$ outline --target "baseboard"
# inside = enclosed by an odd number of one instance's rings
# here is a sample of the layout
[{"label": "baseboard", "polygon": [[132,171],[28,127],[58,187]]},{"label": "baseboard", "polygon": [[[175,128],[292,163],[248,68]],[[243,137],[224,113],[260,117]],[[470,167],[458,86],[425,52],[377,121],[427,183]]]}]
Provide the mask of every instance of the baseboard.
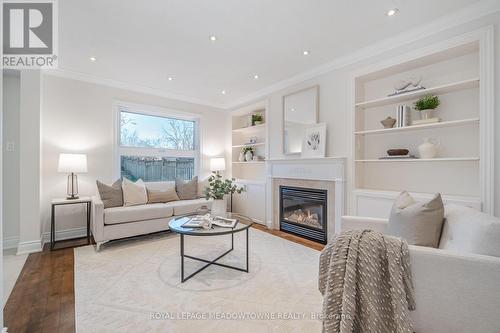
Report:
[{"label": "baseboard", "polygon": [[[82,228],[77,228],[62,230],[56,231],[56,233],[55,237],[56,241],[70,239],[75,238],[86,237],[87,235],[87,228],[85,227],[80,227]],[[50,232],[45,232],[43,235],[43,244],[51,242],[50,241]]]},{"label": "baseboard", "polygon": [[39,240],[30,241],[24,242],[19,242],[17,248],[17,255],[24,254],[28,254],[42,251],[42,241],[41,239]]},{"label": "baseboard", "polygon": [[3,248],[4,250],[13,249],[18,247],[19,239],[19,237],[18,236],[15,236],[11,237],[7,237],[3,239]]}]

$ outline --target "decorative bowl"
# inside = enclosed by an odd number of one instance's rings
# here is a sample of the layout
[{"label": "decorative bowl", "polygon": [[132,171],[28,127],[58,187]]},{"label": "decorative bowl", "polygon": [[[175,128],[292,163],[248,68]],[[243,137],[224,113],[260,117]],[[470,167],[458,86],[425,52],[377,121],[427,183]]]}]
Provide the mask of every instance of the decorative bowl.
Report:
[{"label": "decorative bowl", "polygon": [[401,156],[408,155],[409,151],[408,149],[389,149],[387,152],[388,155],[391,156]]}]

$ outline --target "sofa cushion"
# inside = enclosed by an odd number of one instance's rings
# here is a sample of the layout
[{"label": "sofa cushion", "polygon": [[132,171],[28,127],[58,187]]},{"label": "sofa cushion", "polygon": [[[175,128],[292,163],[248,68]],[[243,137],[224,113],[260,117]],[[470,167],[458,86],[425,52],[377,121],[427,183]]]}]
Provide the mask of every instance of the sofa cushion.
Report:
[{"label": "sofa cushion", "polygon": [[189,200],[183,200],[172,202],[165,204],[173,208],[173,215],[177,216],[182,215],[188,214],[197,213],[201,208],[206,207],[210,209],[212,201],[210,200],[207,201],[204,197],[199,199]]},{"label": "sofa cushion", "polygon": [[192,180],[188,181],[184,181],[180,179],[176,179],[175,183],[176,189],[178,196],[181,200],[190,200],[197,199],[198,197],[198,178],[196,175]]},{"label": "sofa cushion", "polygon": [[488,215],[472,208],[467,207],[454,204],[449,204],[445,206],[445,221],[439,245],[440,250],[441,249],[500,257],[500,219],[496,217]]},{"label": "sofa cushion", "polygon": [[120,207],[116,207],[104,209],[104,224],[110,225],[111,224],[116,224],[123,223],[134,222],[146,220],[165,218],[171,217],[173,214],[173,207],[166,204],[159,203],[157,204],[153,204],[130,206]]},{"label": "sofa cushion", "polygon": [[444,206],[440,194],[436,194],[434,198],[427,202],[417,202],[412,198],[408,192],[402,192],[396,199],[391,212],[387,230],[387,234],[403,238],[411,245],[415,245],[433,247],[438,247],[444,216]]},{"label": "sofa cushion", "polygon": [[123,197],[124,201],[124,206],[129,206],[146,204],[148,200],[146,188],[144,183],[141,178],[135,182],[135,183],[125,178],[124,178],[122,182]]},{"label": "sofa cushion", "polygon": [[155,203],[164,203],[174,201],[178,201],[179,199],[176,192],[174,188],[167,190],[156,190],[147,188],[148,199],[148,203],[150,204]]},{"label": "sofa cushion", "polygon": [[158,190],[165,191],[174,190],[175,192],[175,181],[161,181],[157,182],[146,182],[145,184],[147,189],[150,190]]},{"label": "sofa cushion", "polygon": [[123,197],[122,184],[121,180],[117,180],[111,185],[107,185],[97,180],[96,182],[99,194],[104,206],[104,208],[119,207],[123,206]]}]

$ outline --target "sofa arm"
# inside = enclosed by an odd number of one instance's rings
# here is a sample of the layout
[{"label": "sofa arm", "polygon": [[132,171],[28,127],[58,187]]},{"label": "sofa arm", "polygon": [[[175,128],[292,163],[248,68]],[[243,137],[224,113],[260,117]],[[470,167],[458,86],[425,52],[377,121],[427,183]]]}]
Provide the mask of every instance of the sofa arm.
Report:
[{"label": "sofa arm", "polygon": [[104,239],[104,204],[99,196],[92,196],[92,210],[93,214],[92,225],[92,231],[95,242],[102,242]]},{"label": "sofa arm", "polygon": [[500,322],[498,318],[498,310],[500,306],[500,258],[489,256],[454,252],[438,249],[416,246],[409,246],[412,276],[415,289],[416,310],[411,313],[414,321],[414,331],[419,332],[452,332],[456,333],[475,332],[500,332]]},{"label": "sofa arm", "polygon": [[354,230],[364,229],[368,229],[384,233],[386,232],[388,221],[387,219],[375,218],[368,217],[346,216],[342,216],[341,225],[341,231]]}]

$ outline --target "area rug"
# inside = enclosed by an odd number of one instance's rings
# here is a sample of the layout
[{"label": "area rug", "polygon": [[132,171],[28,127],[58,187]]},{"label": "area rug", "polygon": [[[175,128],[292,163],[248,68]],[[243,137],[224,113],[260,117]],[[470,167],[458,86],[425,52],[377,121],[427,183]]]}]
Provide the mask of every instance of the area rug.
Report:
[{"label": "area rug", "polygon": [[[250,232],[250,272],[246,273],[213,265],[184,283],[180,283],[180,236],[170,233],[109,243],[98,254],[91,245],[75,249],[75,287],[76,325],[78,333],[139,332],[321,332],[320,316],[322,299],[317,286],[319,252],[303,246],[252,228]],[[185,253],[207,259],[213,259],[231,247],[230,235],[211,237],[185,237]],[[219,262],[244,267],[245,259],[245,236],[242,232],[235,235],[235,249]],[[186,258],[185,271],[188,275],[204,264]]]}]

